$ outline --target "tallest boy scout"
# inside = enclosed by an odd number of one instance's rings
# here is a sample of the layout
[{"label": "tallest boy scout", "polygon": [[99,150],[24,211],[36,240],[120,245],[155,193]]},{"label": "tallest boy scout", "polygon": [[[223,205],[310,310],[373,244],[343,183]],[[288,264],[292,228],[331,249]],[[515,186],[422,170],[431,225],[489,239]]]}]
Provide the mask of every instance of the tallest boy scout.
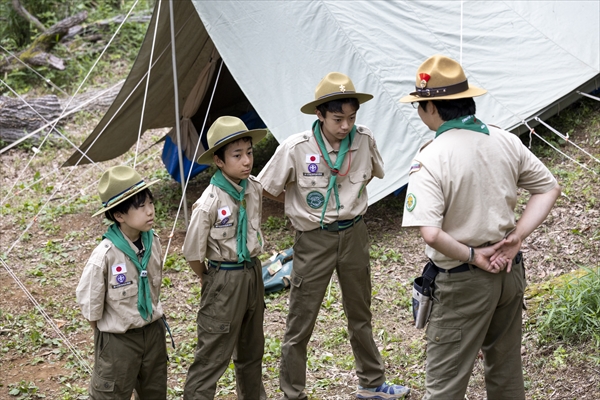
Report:
[{"label": "tallest boy scout", "polygon": [[[416,155],[410,169],[403,225],[418,227],[427,245],[426,253],[438,270],[433,292],[434,301],[427,331],[426,399],[463,399],[475,359],[480,349],[484,353],[485,379],[488,400],[516,400],[525,398],[521,359],[521,324],[525,275],[521,256],[518,252],[522,241],[546,218],[560,192],[556,180],[544,165],[512,133],[487,125],[476,117],[473,97],[483,95],[486,91],[469,84],[460,64],[447,57],[438,55],[429,58],[419,68],[416,75],[416,91],[400,100],[417,104],[419,117],[428,128],[436,132],[434,140]],[[516,222],[514,211],[517,201],[519,186],[532,194],[523,215]]]},{"label": "tallest boy scout", "polygon": [[359,379],[358,398],[395,399],[403,397],[410,391],[400,385],[386,385],[383,362],[372,336],[371,315],[371,290],[368,233],[362,217],[368,207],[366,186],[373,176],[383,178],[383,163],[371,132],[367,127],[354,124],[359,104],[371,99],[373,95],[356,92],[352,81],[344,74],[331,72],[316,87],[315,99],[302,107],[301,112],[318,116],[311,129],[292,136],[280,145],[271,159],[258,176],[267,197],[285,202],[285,211],[297,233],[294,248],[294,266],[291,281],[290,301],[281,359],[280,385],[286,399],[305,399],[307,348],[325,292],[332,274],[336,269],[343,297],[343,307],[348,320],[348,330]]}]

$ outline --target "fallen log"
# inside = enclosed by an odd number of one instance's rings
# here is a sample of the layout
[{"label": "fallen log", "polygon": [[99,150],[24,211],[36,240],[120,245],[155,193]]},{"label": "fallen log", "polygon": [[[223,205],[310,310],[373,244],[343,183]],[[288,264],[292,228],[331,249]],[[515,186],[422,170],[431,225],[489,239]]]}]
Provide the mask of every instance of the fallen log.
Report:
[{"label": "fallen log", "polygon": [[[113,102],[120,90],[122,83],[109,89],[94,90],[78,95],[72,100],[68,98],[61,99],[54,95],[47,95],[36,98],[25,99],[29,105],[19,99],[4,96],[0,96],[0,139],[6,143],[13,143],[27,136],[29,132],[33,132],[62,115],[71,114],[74,110],[99,111],[104,112]],[[37,144],[48,131],[48,127],[26,139]]]}]

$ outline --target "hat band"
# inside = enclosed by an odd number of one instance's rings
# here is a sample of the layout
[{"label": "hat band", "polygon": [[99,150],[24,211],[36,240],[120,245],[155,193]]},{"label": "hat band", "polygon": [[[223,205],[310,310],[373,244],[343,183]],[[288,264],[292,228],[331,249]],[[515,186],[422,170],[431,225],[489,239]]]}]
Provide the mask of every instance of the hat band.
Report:
[{"label": "hat band", "polygon": [[229,139],[230,138],[243,132],[249,132],[247,131],[243,131],[243,130],[231,134],[222,138],[216,142],[214,143],[213,147],[217,146],[220,143],[224,141]]},{"label": "hat band", "polygon": [[409,94],[414,95],[421,97],[437,97],[455,94],[463,92],[469,90],[468,80],[456,84],[443,87],[431,88],[423,88],[415,87],[416,91]]},{"label": "hat band", "polygon": [[104,201],[102,206],[107,207],[112,204],[113,204],[119,200],[123,197],[128,195],[145,185],[145,181],[143,180],[141,181],[122,192],[112,197],[108,200],[105,203]]},{"label": "hat band", "polygon": [[322,96],[315,100],[320,100],[328,97],[337,95],[342,94],[353,94],[357,92],[353,91],[345,90],[347,91],[341,92],[335,92],[327,94]]}]

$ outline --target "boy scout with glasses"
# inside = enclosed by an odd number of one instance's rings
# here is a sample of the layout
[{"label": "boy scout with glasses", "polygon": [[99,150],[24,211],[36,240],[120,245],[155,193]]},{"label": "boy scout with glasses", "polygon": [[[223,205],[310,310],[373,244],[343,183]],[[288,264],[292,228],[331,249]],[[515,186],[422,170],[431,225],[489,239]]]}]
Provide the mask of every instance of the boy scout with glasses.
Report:
[{"label": "boy scout with glasses", "polygon": [[280,385],[286,399],[305,399],[307,345],[311,337],[324,295],[334,270],[337,274],[342,292],[344,310],[348,319],[348,329],[359,381],[358,399],[398,399],[409,393],[409,389],[398,385],[388,385],[385,381],[384,364],[373,338],[371,320],[371,288],[368,232],[363,217],[368,205],[367,185],[374,176],[380,178],[384,176],[383,163],[371,132],[367,127],[354,124],[359,106],[374,96],[363,93],[357,93],[350,78],[342,73],[331,72],[321,81],[315,90],[315,99],[300,108],[303,113],[318,116],[311,129],[290,137],[279,146],[272,158],[258,176],[267,197],[284,202],[286,213],[297,232],[294,247],[294,265],[292,274],[289,307],[281,359]]},{"label": "boy scout with glasses", "polygon": [[233,355],[237,388],[237,399],[248,400],[266,399],[262,378],[262,360],[264,349],[263,321],[264,315],[264,292],[261,264],[257,257],[262,252],[263,242],[260,226],[262,210],[262,186],[250,175],[253,164],[252,145],[264,138],[266,130],[249,130],[239,118],[225,116],[217,119],[207,133],[209,149],[197,159],[199,164],[215,163],[218,169],[211,179],[210,184],[193,206],[193,212],[183,248],[183,252],[192,269],[199,277],[202,288],[200,306],[197,317],[197,330],[198,338],[194,361],[189,369],[184,390],[184,400],[205,400],[214,398],[217,382],[226,369]]},{"label": "boy scout with glasses", "polygon": [[[484,355],[486,389],[488,399],[525,399],[521,354],[522,307],[525,285],[525,272],[519,251],[522,242],[547,216],[560,193],[560,188],[549,170],[522,143],[516,135],[484,123],[475,116],[476,107],[473,97],[484,95],[487,91],[470,84],[460,64],[447,56],[436,55],[427,59],[417,70],[415,91],[402,98],[400,102],[413,102],[423,123],[435,133],[435,139],[416,155],[411,165],[403,221],[404,227],[418,227],[426,243],[426,254],[438,272],[434,283],[432,308],[427,333],[426,389],[424,399],[464,399],[475,360],[481,348]],[[518,197],[518,186],[531,193],[524,215],[516,222],[514,211]]]},{"label": "boy scout with glasses", "polygon": [[148,187],[159,181],[146,183],[133,168],[126,166],[117,166],[109,169],[101,176],[98,189],[104,207],[92,216],[104,213],[106,218],[112,222],[100,243],[93,252],[83,271],[76,292],[77,301],[81,307],[83,316],[89,321],[94,331],[94,367],[89,391],[91,399],[130,399],[134,388],[140,399],[167,399],[167,356],[162,306],[159,299],[162,280],[162,268],[161,249],[158,237],[152,231],[155,214],[152,194]]}]

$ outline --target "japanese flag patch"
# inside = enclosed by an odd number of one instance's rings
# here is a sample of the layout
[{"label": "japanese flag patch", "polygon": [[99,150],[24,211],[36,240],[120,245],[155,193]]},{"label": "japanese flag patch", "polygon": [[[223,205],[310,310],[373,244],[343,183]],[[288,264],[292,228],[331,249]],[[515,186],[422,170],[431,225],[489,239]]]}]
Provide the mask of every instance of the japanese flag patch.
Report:
[{"label": "japanese flag patch", "polygon": [[229,221],[229,217],[231,216],[231,211],[229,207],[225,206],[226,207],[219,208],[217,214],[217,218],[220,223],[225,224]]},{"label": "japanese flag patch", "polygon": [[320,155],[318,154],[306,154],[306,163],[311,164],[319,164],[320,162]]},{"label": "japanese flag patch", "polygon": [[127,271],[127,269],[125,263],[121,263],[114,265],[111,267],[112,273],[113,276],[121,274],[125,274]]}]

